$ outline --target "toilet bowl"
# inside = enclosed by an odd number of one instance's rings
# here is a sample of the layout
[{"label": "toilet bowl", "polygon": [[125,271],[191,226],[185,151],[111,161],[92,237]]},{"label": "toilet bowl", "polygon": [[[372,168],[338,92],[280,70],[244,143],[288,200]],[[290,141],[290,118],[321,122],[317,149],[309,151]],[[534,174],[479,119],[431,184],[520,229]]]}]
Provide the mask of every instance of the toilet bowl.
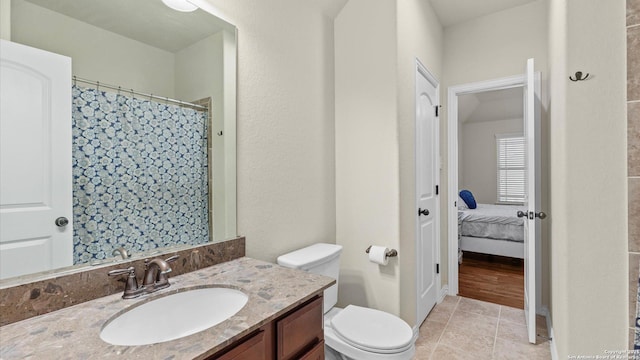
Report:
[{"label": "toilet bowl", "polygon": [[350,305],[342,309],[336,307],[339,271],[339,258],[342,246],[338,245],[319,243],[280,256],[277,260],[278,264],[286,267],[299,269],[312,273],[328,276],[336,279],[336,284],[325,290],[324,295],[324,319],[325,359],[334,360],[407,360],[412,359],[415,353],[415,343],[417,336],[406,322],[394,315],[378,310],[358,306]]}]

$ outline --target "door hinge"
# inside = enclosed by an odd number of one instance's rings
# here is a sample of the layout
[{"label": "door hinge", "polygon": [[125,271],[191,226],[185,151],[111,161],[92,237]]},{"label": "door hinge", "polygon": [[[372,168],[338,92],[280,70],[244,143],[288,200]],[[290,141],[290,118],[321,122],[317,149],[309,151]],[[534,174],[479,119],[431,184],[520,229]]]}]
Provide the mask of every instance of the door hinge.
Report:
[{"label": "door hinge", "polygon": [[435,194],[438,195],[439,195],[439,185],[436,185],[435,190]]},{"label": "door hinge", "polygon": [[436,274],[439,274],[440,273],[440,269],[439,264],[436,264]]},{"label": "door hinge", "polygon": [[439,115],[439,107],[440,107],[439,105],[435,105],[435,116],[438,117]]}]

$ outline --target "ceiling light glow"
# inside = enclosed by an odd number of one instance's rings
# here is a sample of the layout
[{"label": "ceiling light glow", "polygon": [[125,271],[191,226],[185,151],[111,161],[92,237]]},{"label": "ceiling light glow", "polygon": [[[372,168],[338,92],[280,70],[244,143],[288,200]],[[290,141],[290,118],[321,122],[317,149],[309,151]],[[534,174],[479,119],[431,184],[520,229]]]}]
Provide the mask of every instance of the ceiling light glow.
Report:
[{"label": "ceiling light glow", "polygon": [[163,3],[170,8],[177,11],[186,12],[190,12],[194,11],[198,9],[198,7],[187,0],[162,0]]}]

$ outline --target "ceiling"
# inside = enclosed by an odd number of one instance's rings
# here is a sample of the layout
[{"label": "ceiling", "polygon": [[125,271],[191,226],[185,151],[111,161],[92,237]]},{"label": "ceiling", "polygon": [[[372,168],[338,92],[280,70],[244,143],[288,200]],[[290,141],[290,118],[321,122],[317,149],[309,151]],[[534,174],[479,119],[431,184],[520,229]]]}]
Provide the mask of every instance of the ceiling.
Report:
[{"label": "ceiling", "polygon": [[233,26],[200,9],[187,13],[172,10],[165,6],[161,0],[60,0],[56,1],[46,0],[25,0],[31,3],[98,27],[161,49],[174,53],[207,37],[225,28],[234,31]]},{"label": "ceiling", "polygon": [[460,23],[479,17],[529,3],[538,0],[430,0],[431,3],[443,27],[454,25]]},{"label": "ceiling", "polygon": [[472,123],[516,119],[522,119],[524,106],[523,101],[523,87],[517,87],[509,89],[490,91],[459,96],[458,103],[458,114],[460,123]]}]

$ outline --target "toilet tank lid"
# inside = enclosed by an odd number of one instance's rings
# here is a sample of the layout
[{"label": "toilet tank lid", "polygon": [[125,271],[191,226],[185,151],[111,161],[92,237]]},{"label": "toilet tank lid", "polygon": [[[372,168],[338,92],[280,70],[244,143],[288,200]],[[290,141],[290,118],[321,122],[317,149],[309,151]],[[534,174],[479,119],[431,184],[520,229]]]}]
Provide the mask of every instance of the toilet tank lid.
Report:
[{"label": "toilet tank lid", "polygon": [[341,245],[322,243],[318,243],[280,256],[276,259],[278,264],[286,267],[306,270],[318,265],[332,260],[339,256],[342,249]]}]

